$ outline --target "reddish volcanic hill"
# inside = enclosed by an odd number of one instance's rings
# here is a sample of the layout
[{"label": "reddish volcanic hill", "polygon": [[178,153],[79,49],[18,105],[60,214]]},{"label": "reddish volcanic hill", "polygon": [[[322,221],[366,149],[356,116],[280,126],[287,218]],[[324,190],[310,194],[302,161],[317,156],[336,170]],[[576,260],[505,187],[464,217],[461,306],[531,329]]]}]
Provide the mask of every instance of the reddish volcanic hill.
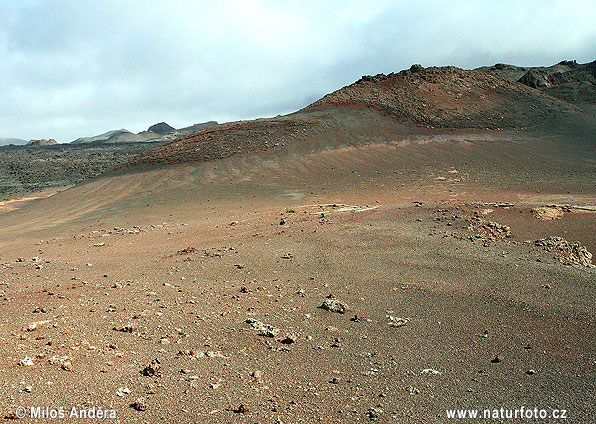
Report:
[{"label": "reddish volcanic hill", "polygon": [[534,124],[537,120],[547,118],[555,114],[568,112],[574,110],[571,106],[521,84],[505,80],[479,71],[465,70],[455,67],[436,67],[424,68],[419,65],[413,65],[410,69],[386,75],[366,76],[355,83],[327,95],[307,108],[357,106],[374,108],[403,120],[417,125],[447,128],[486,128],[490,129],[524,127]]},{"label": "reddish volcanic hill", "polygon": [[417,134],[439,129],[464,129],[487,130],[535,128],[563,117],[582,115],[577,107],[520,83],[509,81],[478,71],[447,67],[424,68],[414,64],[409,70],[387,75],[365,76],[355,83],[337,90],[298,112],[281,117],[229,123],[204,129],[184,136],[148,151],[132,161],[131,165],[162,163],[197,162],[228,157],[239,154],[275,151],[282,148],[295,153],[363,143],[393,141],[405,134]]}]

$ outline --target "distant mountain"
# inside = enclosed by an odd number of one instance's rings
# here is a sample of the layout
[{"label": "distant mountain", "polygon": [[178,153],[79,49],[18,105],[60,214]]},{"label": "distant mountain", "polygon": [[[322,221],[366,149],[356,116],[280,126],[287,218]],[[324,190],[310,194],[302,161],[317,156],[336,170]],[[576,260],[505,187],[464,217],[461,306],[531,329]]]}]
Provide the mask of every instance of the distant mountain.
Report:
[{"label": "distant mountain", "polygon": [[78,138],[70,143],[72,144],[81,144],[90,143],[103,144],[122,143],[145,142],[163,142],[172,140],[179,137],[209,126],[217,125],[217,121],[207,121],[209,122],[195,124],[186,128],[177,129],[164,122],[157,123],[149,127],[148,130],[140,132],[136,134],[124,129],[110,131],[96,136]]},{"label": "distant mountain", "polygon": [[158,134],[165,135],[170,133],[176,131],[176,129],[168,124],[164,122],[160,122],[160,123],[152,125],[148,130]]},{"label": "distant mountain", "polygon": [[121,129],[119,130],[113,130],[96,136],[84,137],[79,138],[71,142],[71,144],[99,143],[107,142],[111,137],[116,136],[122,134],[135,135],[129,131],[125,129]]},{"label": "distant mountain", "polygon": [[18,145],[22,145],[27,144],[27,140],[25,140],[17,138],[0,138],[0,146],[5,145],[11,145],[9,144]]},{"label": "distant mountain", "polygon": [[56,140],[54,139],[40,139],[36,140],[31,140],[25,145],[30,146],[46,146],[58,144]]}]

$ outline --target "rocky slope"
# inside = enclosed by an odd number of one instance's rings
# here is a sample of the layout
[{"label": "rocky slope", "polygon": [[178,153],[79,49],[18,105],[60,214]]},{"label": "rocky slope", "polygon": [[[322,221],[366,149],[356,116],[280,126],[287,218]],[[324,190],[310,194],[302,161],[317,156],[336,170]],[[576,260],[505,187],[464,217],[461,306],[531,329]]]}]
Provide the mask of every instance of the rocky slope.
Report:
[{"label": "rocky slope", "polygon": [[554,65],[546,67],[521,67],[505,64],[497,64],[477,69],[481,71],[509,81],[516,81],[572,104],[580,105],[584,110],[593,111],[596,104],[596,61],[580,64],[574,61],[562,61]]},{"label": "rocky slope", "polygon": [[126,161],[145,150],[156,145],[150,143],[91,144],[82,145],[60,144],[41,146],[0,146],[0,196],[12,197],[18,193],[30,192],[79,183],[99,175]]},{"label": "rocky slope", "polygon": [[480,71],[459,69],[455,67],[432,67],[426,69],[419,65],[413,65],[410,69],[387,75],[366,76],[354,83],[325,96],[297,113],[275,118],[229,123],[189,134],[148,151],[129,164],[196,162],[252,152],[263,152],[282,148],[305,152],[312,149],[371,142],[389,142],[407,131],[416,132],[443,129],[462,129],[487,130],[535,128],[558,117],[579,114],[579,108],[517,82],[509,81]]},{"label": "rocky slope", "polygon": [[573,108],[569,105],[546,96],[521,84],[495,77],[482,72],[451,67],[436,67],[424,68],[419,65],[413,65],[410,69],[386,75],[366,76],[355,83],[331,93],[307,108],[358,106],[377,109],[400,120],[420,126],[448,128],[463,128],[494,129],[532,126],[549,115],[571,112]]}]

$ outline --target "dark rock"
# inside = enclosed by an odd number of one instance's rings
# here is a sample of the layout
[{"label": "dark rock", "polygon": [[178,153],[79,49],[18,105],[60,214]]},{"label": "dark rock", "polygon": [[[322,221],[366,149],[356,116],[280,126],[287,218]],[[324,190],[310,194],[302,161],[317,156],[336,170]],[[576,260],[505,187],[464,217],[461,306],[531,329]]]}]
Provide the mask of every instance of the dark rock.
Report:
[{"label": "dark rock", "polygon": [[421,72],[424,71],[424,67],[422,65],[418,64],[414,64],[409,68],[410,72],[415,73]]},{"label": "dark rock", "polygon": [[149,127],[148,130],[161,135],[165,135],[173,132],[177,130],[168,124],[164,122],[160,122]]}]

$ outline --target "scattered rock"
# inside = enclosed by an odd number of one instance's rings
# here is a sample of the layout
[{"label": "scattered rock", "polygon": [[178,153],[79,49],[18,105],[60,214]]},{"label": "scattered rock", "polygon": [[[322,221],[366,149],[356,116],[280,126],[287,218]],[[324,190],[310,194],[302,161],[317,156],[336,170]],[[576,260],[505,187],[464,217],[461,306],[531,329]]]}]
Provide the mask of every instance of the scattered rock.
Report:
[{"label": "scattered rock", "polygon": [[114,325],[113,330],[116,331],[128,333],[132,333],[136,331],[137,331],[137,327],[129,325],[124,325],[126,326],[115,326]]},{"label": "scattered rock", "polygon": [[560,261],[567,265],[578,265],[586,267],[593,268],[592,259],[593,254],[589,252],[586,247],[577,242],[569,242],[561,237],[551,236],[544,239],[539,239],[534,242],[535,246],[540,247],[548,251],[554,251]]},{"label": "scattered rock", "polygon": [[500,354],[499,353],[496,357],[491,360],[491,363],[499,363],[503,361],[504,357]]},{"label": "scattered rock", "polygon": [[20,361],[19,361],[18,365],[23,366],[33,366],[34,364],[33,358],[28,356],[27,356]]},{"label": "scattered rock", "polygon": [[375,420],[379,418],[380,418],[384,411],[381,408],[377,407],[372,407],[367,410],[365,416],[371,420]]},{"label": "scattered rock", "polygon": [[142,375],[147,376],[159,376],[160,368],[161,368],[159,359],[154,359],[141,371]]},{"label": "scattered rock", "polygon": [[235,409],[233,409],[234,414],[235,413],[247,414],[250,410],[246,405],[242,404],[241,404]]},{"label": "scattered rock", "polygon": [[512,236],[511,230],[509,226],[497,223],[498,222],[488,221],[477,217],[473,217],[468,220],[469,224],[469,231],[480,233],[485,239],[494,240],[508,238]]},{"label": "scattered rock", "polygon": [[420,373],[423,375],[440,375],[443,374],[439,371],[434,369],[428,368],[427,369],[423,369]]},{"label": "scattered rock", "polygon": [[120,397],[122,397],[126,395],[131,393],[131,390],[127,388],[120,387],[116,392],[116,395]]},{"label": "scattered rock", "polygon": [[257,330],[260,336],[269,337],[275,337],[279,330],[269,324],[265,324],[253,318],[249,318],[244,322],[250,325]]},{"label": "scattered rock", "polygon": [[540,207],[532,209],[532,213],[535,218],[542,220],[557,220],[563,218],[564,214],[563,209],[559,207]]},{"label": "scattered rock", "polygon": [[421,393],[419,389],[413,386],[409,386],[405,389],[412,395],[416,395]]},{"label": "scattered rock", "polygon": [[390,327],[394,327],[395,328],[405,326],[409,321],[409,319],[405,318],[396,317],[391,315],[386,315],[386,319],[387,318],[389,322],[388,323]]},{"label": "scattered rock", "polygon": [[336,299],[331,295],[325,299],[320,308],[332,312],[343,314],[349,309],[347,305],[341,302]]},{"label": "scattered rock", "polygon": [[66,371],[72,371],[72,364],[70,360],[70,357],[65,355],[63,356],[56,355],[51,357],[47,362],[51,365],[56,365],[60,367],[62,369]]},{"label": "scattered rock", "polygon": [[187,247],[177,252],[178,255],[184,255],[195,254],[199,252],[199,250],[194,247]]},{"label": "scattered rock", "polygon": [[144,398],[139,398],[129,406],[138,411],[144,411],[148,409],[148,407]]}]

